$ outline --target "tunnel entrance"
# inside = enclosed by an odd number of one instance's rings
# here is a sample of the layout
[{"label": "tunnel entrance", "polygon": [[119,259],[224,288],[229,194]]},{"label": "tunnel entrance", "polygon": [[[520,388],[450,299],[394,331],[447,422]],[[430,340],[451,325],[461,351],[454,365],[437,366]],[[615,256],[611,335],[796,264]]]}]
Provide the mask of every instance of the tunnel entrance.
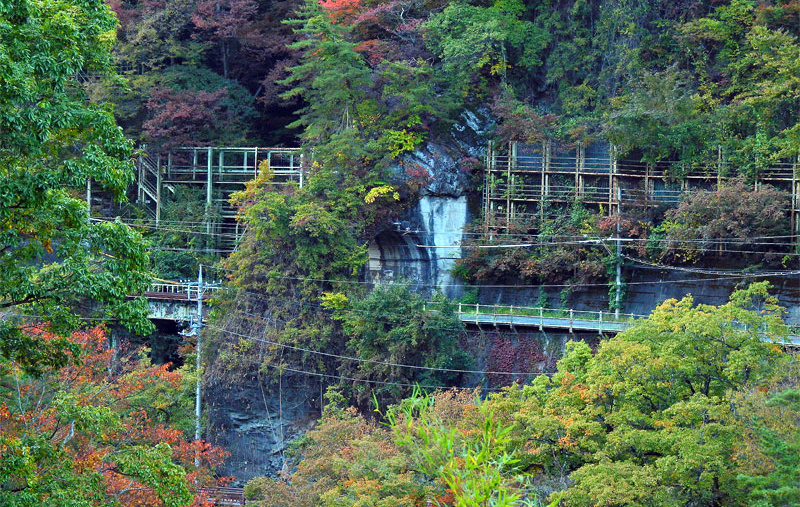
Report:
[{"label": "tunnel entrance", "polygon": [[431,260],[427,250],[416,246],[422,243],[419,237],[413,233],[387,230],[380,233],[370,242],[368,248],[367,281],[373,283],[398,282],[408,283],[412,288],[421,289],[431,282]]}]

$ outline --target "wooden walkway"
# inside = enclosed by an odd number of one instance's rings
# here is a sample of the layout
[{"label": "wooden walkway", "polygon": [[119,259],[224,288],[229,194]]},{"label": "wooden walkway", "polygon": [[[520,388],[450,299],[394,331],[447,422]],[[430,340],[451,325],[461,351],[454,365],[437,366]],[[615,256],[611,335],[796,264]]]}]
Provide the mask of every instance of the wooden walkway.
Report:
[{"label": "wooden walkway", "polygon": [[[714,191],[728,177],[737,175],[721,151],[717,160],[704,167],[682,167],[678,161],[662,161],[655,163],[618,159],[614,145],[604,144],[565,146],[548,143],[537,146],[513,142],[501,147],[489,146],[486,160],[483,200],[486,230],[506,231],[515,223],[528,221],[542,214],[544,209],[543,203],[572,203],[577,202],[602,208],[610,217],[622,207],[650,207],[676,204],[687,194],[700,191]],[[785,204],[793,233],[800,232],[800,161],[796,158],[769,162],[758,170],[758,175],[752,183],[756,188],[762,184],[767,183],[787,192],[789,196]]]},{"label": "wooden walkway", "polygon": [[156,227],[161,226],[164,205],[169,195],[174,194],[177,188],[183,187],[203,189],[206,212],[206,233],[222,239],[217,242],[229,246],[235,243],[244,230],[235,219],[238,210],[228,201],[233,192],[244,189],[246,183],[256,178],[262,169],[268,169],[272,176],[271,183],[277,185],[295,184],[303,187],[304,179],[304,156],[299,148],[219,147],[182,147],[163,151],[150,151],[145,148],[137,161],[138,170],[136,180],[137,200],[147,212]]}]

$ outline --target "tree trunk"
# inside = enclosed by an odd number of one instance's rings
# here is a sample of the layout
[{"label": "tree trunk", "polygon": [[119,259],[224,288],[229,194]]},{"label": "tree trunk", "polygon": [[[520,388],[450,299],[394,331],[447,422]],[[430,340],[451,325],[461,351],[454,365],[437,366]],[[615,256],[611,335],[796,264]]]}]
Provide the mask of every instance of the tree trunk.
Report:
[{"label": "tree trunk", "polygon": [[226,42],[222,41],[220,44],[222,62],[223,72],[223,77],[228,78],[228,56],[229,48]]}]

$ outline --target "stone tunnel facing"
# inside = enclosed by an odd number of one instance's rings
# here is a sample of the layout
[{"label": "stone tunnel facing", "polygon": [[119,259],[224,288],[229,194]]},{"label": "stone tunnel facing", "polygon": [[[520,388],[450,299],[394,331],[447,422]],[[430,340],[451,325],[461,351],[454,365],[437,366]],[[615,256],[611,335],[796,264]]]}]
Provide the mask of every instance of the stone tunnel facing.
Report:
[{"label": "stone tunnel facing", "polygon": [[370,242],[368,248],[367,281],[375,284],[389,282],[401,282],[408,283],[413,289],[420,289],[426,286],[431,276],[431,258],[426,250],[418,247],[421,242],[419,237],[414,233],[388,230],[380,233]]}]

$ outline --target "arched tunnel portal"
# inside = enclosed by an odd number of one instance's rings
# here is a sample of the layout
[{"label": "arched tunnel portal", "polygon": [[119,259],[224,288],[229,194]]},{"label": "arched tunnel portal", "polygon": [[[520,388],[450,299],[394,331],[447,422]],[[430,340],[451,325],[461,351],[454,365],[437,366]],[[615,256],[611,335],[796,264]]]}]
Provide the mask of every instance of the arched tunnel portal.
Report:
[{"label": "arched tunnel portal", "polygon": [[431,281],[431,259],[426,249],[416,246],[422,243],[420,239],[416,234],[408,232],[385,230],[374,237],[368,247],[367,281],[374,283],[393,281],[408,283],[411,287],[419,289],[424,288]]}]

